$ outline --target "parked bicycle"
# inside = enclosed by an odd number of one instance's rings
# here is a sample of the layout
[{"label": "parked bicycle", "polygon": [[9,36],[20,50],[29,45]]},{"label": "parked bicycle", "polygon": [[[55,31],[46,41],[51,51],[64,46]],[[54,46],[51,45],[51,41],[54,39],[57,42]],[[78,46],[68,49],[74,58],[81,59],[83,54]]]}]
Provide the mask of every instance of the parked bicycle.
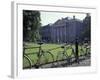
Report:
[{"label": "parked bicycle", "polygon": [[[42,48],[42,44],[44,43],[40,42],[37,44],[40,46],[36,47],[30,47],[31,48],[26,47],[26,48],[24,46],[24,54],[23,58],[24,56],[23,63],[24,61],[24,66],[27,67],[32,68],[33,67],[38,68],[42,67],[39,65],[45,64],[49,62],[53,62],[54,61],[54,57],[52,53],[49,51],[44,51]],[[25,54],[25,49],[30,49],[32,48],[34,49],[37,48],[39,49],[38,52]],[[27,62],[26,65],[28,66],[25,66],[25,62]],[[35,58],[30,58],[33,56]]]},{"label": "parked bicycle", "polygon": [[84,57],[88,56],[89,57],[91,52],[90,47],[91,46],[87,43],[84,43],[79,45],[80,46],[80,50],[79,50],[81,54],[79,55],[82,56],[86,56]]},{"label": "parked bicycle", "polygon": [[71,57],[75,56],[74,55],[74,49],[72,44],[68,44],[70,45],[66,44],[60,47],[64,50],[62,51],[60,51],[57,56],[57,59],[56,59],[58,63],[58,66],[60,62],[58,61],[64,61],[65,60],[69,65],[71,61]]}]

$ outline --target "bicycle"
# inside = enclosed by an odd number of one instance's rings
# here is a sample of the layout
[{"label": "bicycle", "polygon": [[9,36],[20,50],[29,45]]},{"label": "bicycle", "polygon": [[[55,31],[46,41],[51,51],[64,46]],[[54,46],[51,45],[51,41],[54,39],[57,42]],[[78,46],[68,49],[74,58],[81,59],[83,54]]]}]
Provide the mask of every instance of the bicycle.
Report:
[{"label": "bicycle", "polygon": [[[43,67],[41,65],[51,62],[55,61],[54,60],[54,57],[52,53],[48,51],[44,51],[42,48],[42,44],[44,43],[40,42],[37,44],[40,46],[36,47],[29,47],[31,48],[35,49],[33,48],[38,48],[40,50],[38,52],[34,53],[25,54],[25,51],[24,54],[23,58],[24,58],[25,58],[28,63],[26,64],[30,64],[27,66],[30,68],[34,67],[37,68]],[[34,59],[31,57],[34,56]],[[25,49],[29,49],[29,48],[25,48]],[[25,60],[23,59],[24,61],[22,62],[25,62]],[[53,64],[52,63],[52,65],[53,65]]]},{"label": "bicycle", "polygon": [[[60,47],[64,50],[60,52],[59,52],[56,59],[58,64],[58,66],[60,62],[58,61],[65,61],[63,60],[67,61],[68,64],[71,64],[71,57],[75,56],[74,55],[74,47],[73,49],[72,44],[68,45],[66,44]],[[69,50],[71,51],[68,51]]]},{"label": "bicycle", "polygon": [[[23,48],[23,68],[26,67],[27,69],[27,67],[31,68],[32,66],[32,62],[30,58],[25,54],[25,48]],[[23,45],[23,47],[24,47],[24,46]]]},{"label": "bicycle", "polygon": [[80,58],[86,59],[90,57],[91,56],[90,53],[90,45],[88,43],[84,43],[79,45],[80,47],[80,51],[79,49],[80,55],[78,55],[82,57]]}]

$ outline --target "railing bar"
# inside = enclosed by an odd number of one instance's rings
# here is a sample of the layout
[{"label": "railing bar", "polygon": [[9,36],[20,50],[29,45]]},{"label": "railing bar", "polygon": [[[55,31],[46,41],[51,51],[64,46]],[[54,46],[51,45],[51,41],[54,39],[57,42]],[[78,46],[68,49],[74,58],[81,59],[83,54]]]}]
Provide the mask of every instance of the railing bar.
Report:
[{"label": "railing bar", "polygon": [[24,47],[24,49],[29,49],[36,48],[40,48],[38,47]]}]

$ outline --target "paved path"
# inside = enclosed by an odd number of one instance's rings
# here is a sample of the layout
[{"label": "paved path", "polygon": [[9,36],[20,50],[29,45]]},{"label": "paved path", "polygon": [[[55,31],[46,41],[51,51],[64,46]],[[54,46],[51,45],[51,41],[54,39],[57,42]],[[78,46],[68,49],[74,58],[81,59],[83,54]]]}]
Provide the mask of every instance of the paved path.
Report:
[{"label": "paved path", "polygon": [[67,64],[66,61],[58,62],[60,63],[55,62],[54,65],[50,64],[43,65],[42,68],[48,68],[55,67],[53,68],[62,67],[72,67],[85,66],[90,66],[91,64],[91,59],[90,58],[86,58],[86,59],[80,61],[79,64],[74,62],[70,65]]},{"label": "paved path", "polygon": [[[70,63],[69,65],[67,60],[55,62],[43,65],[42,65],[38,68],[55,68],[59,67],[57,68],[62,67],[75,67],[86,66],[90,66],[91,64],[91,57],[89,56],[85,57],[87,56],[80,56],[79,59],[79,64],[75,62],[75,58],[72,58]],[[31,68],[34,69],[36,67]]]},{"label": "paved path", "polygon": [[72,67],[83,66],[90,66],[91,64],[91,60],[89,59],[87,59],[82,61],[78,64],[79,63],[73,63],[72,65],[68,65],[68,67]]}]

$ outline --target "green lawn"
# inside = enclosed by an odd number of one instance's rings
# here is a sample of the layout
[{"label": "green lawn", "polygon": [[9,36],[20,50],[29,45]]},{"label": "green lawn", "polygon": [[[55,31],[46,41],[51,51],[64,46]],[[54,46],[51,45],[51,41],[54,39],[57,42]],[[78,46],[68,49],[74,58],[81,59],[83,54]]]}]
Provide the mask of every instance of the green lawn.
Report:
[{"label": "green lawn", "polygon": [[[60,48],[53,50],[49,50],[57,47],[59,47],[64,44],[43,44],[42,47],[43,50],[46,51],[50,51],[54,58],[54,61],[56,61],[57,57],[59,54],[59,53],[63,51],[63,50],[64,49]],[[36,64],[37,60],[38,61],[37,53],[39,52],[39,48],[33,48],[29,49],[25,49],[25,55],[26,53],[31,60],[33,65]],[[37,47],[40,45],[33,43],[26,43],[27,46],[24,47]],[[50,54],[47,54],[45,53],[46,58],[47,56],[48,62],[52,62],[52,58]],[[23,62],[23,67],[24,67],[28,66],[28,62],[24,57]],[[72,48],[71,50],[70,48],[66,50],[67,55],[70,56],[72,52]],[[46,61],[42,55],[42,59],[40,61],[41,63],[45,63]],[[79,46],[79,55],[83,54],[82,53],[80,49],[82,48]],[[73,48],[76,46],[72,45]],[[85,51],[85,47],[83,50]],[[68,47],[67,45],[66,47]]]}]

